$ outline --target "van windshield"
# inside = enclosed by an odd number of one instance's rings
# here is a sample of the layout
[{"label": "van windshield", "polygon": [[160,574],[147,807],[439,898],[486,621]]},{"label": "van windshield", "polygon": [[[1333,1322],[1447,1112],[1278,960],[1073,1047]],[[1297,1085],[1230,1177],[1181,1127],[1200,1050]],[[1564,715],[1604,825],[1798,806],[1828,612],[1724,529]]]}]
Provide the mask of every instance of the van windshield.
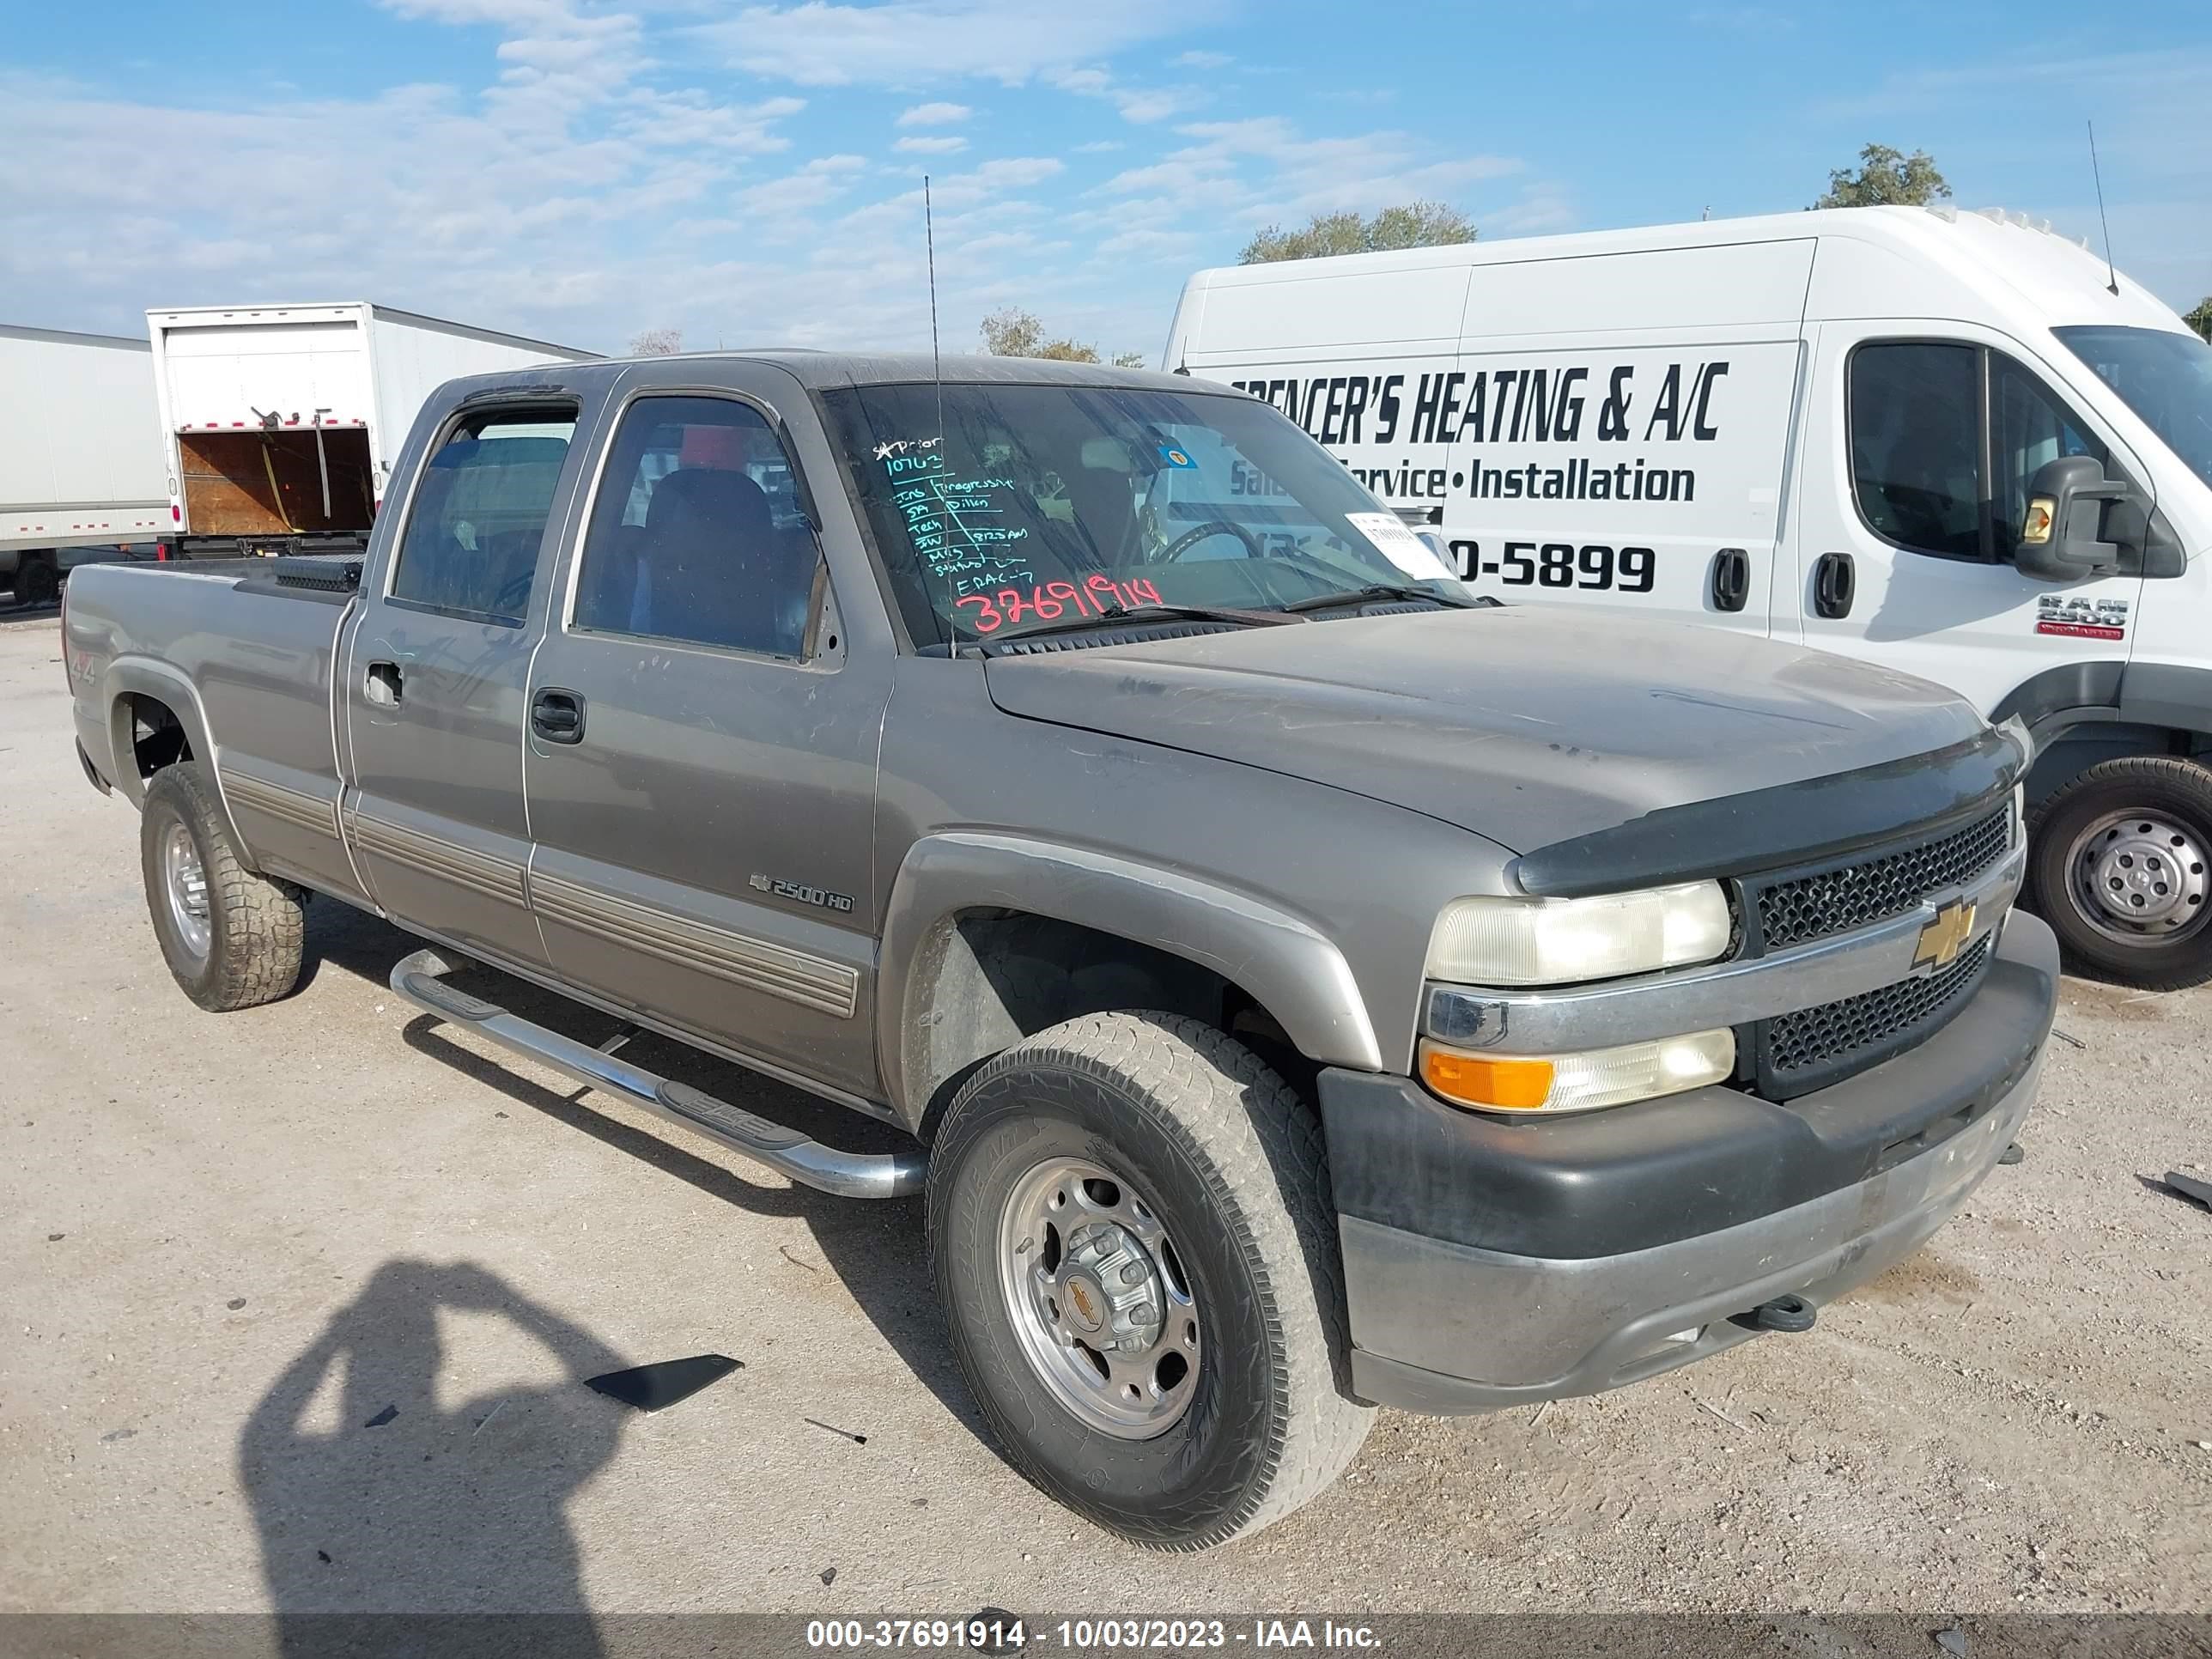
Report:
[{"label": "van windshield", "polygon": [[922,644],[998,637],[1152,604],[1271,610],[1378,586],[1417,588],[1456,605],[1472,600],[1432,547],[1384,508],[1334,459],[1274,409],[1241,393],[1062,386],[910,383],[830,390],[821,398],[914,638]]},{"label": "van windshield", "polygon": [[2057,328],[2052,331],[2116,392],[2200,478],[2212,485],[2212,346],[2191,335],[2131,327],[2078,326]]}]

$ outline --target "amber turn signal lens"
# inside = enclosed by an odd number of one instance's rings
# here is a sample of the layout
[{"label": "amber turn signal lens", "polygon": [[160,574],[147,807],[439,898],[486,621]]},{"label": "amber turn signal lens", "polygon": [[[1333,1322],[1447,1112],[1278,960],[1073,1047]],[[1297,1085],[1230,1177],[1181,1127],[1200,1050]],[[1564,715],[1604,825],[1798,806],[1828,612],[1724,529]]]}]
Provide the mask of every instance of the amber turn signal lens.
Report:
[{"label": "amber turn signal lens", "polygon": [[1425,1080],[1432,1090],[1448,1099],[1495,1109],[1535,1110],[1544,1109],[1553,1087],[1554,1067],[1549,1060],[1472,1055],[1425,1045],[1423,1057]]}]

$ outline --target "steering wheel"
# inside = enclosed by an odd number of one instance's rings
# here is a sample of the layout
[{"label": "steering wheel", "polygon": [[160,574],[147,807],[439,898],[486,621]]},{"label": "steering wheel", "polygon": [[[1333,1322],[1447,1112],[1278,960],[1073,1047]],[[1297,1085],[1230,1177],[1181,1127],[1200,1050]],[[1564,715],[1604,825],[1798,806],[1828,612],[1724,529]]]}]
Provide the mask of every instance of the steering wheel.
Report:
[{"label": "steering wheel", "polygon": [[1210,520],[1194,526],[1175,539],[1157,556],[1153,562],[1162,563],[1176,562],[1193,545],[1215,534],[1226,533],[1233,535],[1243,544],[1248,558],[1261,558],[1265,556],[1260,544],[1242,526],[1228,520]]}]

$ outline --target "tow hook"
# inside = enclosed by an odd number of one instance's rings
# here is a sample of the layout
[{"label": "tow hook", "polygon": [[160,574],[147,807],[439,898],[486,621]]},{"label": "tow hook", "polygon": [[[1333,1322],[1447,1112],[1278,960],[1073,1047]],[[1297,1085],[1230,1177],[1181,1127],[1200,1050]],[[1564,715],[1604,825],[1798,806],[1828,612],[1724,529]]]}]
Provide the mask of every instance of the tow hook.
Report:
[{"label": "tow hook", "polygon": [[1817,1309],[1803,1297],[1792,1294],[1775,1297],[1747,1311],[1732,1316],[1732,1322],[1747,1328],[1759,1331],[1800,1333],[1812,1329],[1817,1318]]}]

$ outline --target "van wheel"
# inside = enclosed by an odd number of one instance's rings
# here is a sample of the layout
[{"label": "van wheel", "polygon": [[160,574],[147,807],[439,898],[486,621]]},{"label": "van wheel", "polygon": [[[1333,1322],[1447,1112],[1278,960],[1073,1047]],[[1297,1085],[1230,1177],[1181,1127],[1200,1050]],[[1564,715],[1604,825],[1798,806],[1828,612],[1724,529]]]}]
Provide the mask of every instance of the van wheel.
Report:
[{"label": "van wheel", "polygon": [[151,919],[166,961],[180,988],[203,1010],[227,1012],[283,997],[297,983],[302,958],[304,892],[289,884],[268,880],[246,869],[236,857],[203,769],[197,763],[183,762],[160,769],[149,785],[142,817],[142,868]]},{"label": "van wheel", "polygon": [[53,602],[59,593],[60,580],[57,569],[48,559],[25,555],[18,567],[15,586],[15,601],[19,608],[41,606]]},{"label": "van wheel", "polygon": [[2212,772],[2191,761],[2160,757],[2128,757],[2087,768],[2042,803],[2032,817],[2028,887],[2031,903],[2052,926],[2074,969],[2124,984],[2156,990],[2179,989],[2212,980]]},{"label": "van wheel", "polygon": [[1012,1462],[1045,1492],[1103,1527],[1149,1548],[1192,1551],[1253,1532],[1293,1511],[1328,1486],[1361,1446],[1374,1412],[1349,1397],[1340,1367],[1346,1353],[1341,1275],[1320,1127],[1310,1106],[1245,1047],[1197,1021],[1157,1012],[1087,1015],[1041,1032],[984,1065],[956,1096],[933,1146],[927,1198],[933,1268],[961,1370]]}]

